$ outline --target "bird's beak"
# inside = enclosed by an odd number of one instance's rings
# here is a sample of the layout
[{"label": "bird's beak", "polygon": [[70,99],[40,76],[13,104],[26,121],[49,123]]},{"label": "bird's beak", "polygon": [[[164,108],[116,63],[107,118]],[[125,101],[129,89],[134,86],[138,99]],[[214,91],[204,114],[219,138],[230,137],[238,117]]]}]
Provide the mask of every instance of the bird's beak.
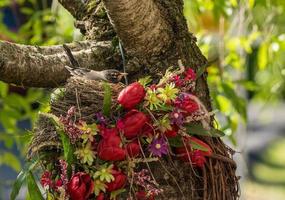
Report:
[{"label": "bird's beak", "polygon": [[119,80],[123,79],[122,78],[127,76],[129,74],[127,73],[120,73],[120,75],[118,77]]}]

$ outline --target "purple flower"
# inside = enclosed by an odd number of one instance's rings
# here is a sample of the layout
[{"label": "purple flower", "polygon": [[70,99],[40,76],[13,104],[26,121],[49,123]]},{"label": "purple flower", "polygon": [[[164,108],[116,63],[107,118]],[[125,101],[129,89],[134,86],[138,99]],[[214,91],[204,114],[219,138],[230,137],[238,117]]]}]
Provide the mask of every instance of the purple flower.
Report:
[{"label": "purple flower", "polygon": [[170,115],[170,119],[172,124],[176,124],[177,126],[181,126],[183,124],[184,118],[182,113],[177,109],[175,109]]},{"label": "purple flower", "polygon": [[99,112],[95,114],[96,120],[97,120],[99,124],[103,125],[107,125],[108,121],[107,123],[107,120],[101,112]]},{"label": "purple flower", "polygon": [[168,145],[166,141],[163,137],[155,139],[154,139],[150,145],[149,146],[149,151],[155,156],[162,157],[162,155],[166,155],[168,152]]}]

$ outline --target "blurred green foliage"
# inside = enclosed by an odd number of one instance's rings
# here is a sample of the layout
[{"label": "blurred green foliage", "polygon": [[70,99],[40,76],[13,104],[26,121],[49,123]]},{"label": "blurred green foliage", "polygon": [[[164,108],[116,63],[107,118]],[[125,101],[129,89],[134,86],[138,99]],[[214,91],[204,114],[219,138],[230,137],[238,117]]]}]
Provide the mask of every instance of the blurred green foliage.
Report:
[{"label": "blurred green foliage", "polygon": [[[45,0],[16,0],[12,2],[11,0],[0,0],[0,37],[12,42],[35,45],[48,45],[59,44],[73,41],[74,29],[73,25],[74,21],[70,14],[57,3],[55,2],[51,5]],[[32,88],[26,89],[17,87],[16,90],[25,95],[12,92],[15,88],[10,86],[0,81],[0,123],[4,130],[0,131],[0,141],[4,146],[6,150],[0,150],[0,166],[4,165],[8,166],[17,172],[22,168],[21,164],[21,160],[25,155],[27,144],[32,135],[28,130],[24,130],[18,126],[21,124],[33,124],[37,118],[38,111],[48,109],[49,96],[49,92],[45,90]],[[12,31],[2,22],[4,17],[3,13],[1,9],[7,8],[14,3],[18,4],[21,14],[15,15],[15,20],[19,22],[25,21],[24,22],[17,31]],[[13,155],[15,148],[22,154],[20,155]]]},{"label": "blurred green foliage", "polygon": [[285,1],[281,0],[231,0],[227,1],[223,0],[185,0],[185,13],[190,29],[198,37],[199,45],[202,51],[207,57],[211,64],[207,69],[209,76],[208,80],[215,107],[220,110],[225,117],[219,118],[219,124],[234,144],[235,140],[234,134],[237,129],[239,124],[244,124],[247,120],[247,105],[249,101],[256,102],[260,101],[267,103],[274,103],[284,99],[285,95],[285,85],[284,81],[285,71],[285,58],[283,54],[285,49],[285,36],[284,32],[285,16],[284,12],[285,6]]}]

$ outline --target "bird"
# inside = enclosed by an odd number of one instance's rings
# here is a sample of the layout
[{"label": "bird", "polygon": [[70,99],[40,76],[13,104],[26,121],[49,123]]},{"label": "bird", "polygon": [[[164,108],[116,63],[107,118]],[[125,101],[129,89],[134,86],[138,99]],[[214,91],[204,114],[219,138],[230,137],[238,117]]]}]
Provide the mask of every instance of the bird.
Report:
[{"label": "bird", "polygon": [[80,66],[79,62],[75,59],[71,51],[67,45],[63,44],[63,47],[69,59],[71,64],[74,67],[67,66],[66,64],[65,68],[69,71],[72,76],[77,76],[82,77],[89,80],[101,80],[113,83],[117,83],[121,81],[123,77],[127,77],[127,73],[121,72],[117,70],[113,69],[109,69],[100,71],[97,71],[85,68],[80,67]]},{"label": "bird", "polygon": [[84,78],[88,80],[99,80],[106,81],[112,83],[119,83],[122,79],[123,77],[127,76],[127,73],[124,73],[114,69],[110,69],[99,71],[97,71],[85,68],[74,68],[67,66],[64,67],[69,71],[72,76],[78,76]]}]

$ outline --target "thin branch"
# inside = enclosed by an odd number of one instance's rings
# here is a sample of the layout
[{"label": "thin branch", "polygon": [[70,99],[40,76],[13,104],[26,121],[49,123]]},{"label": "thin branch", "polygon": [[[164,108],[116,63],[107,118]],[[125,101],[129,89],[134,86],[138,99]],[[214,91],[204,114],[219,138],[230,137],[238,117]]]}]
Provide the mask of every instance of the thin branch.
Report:
[{"label": "thin branch", "polygon": [[73,15],[75,19],[80,20],[86,15],[87,10],[85,4],[80,0],[59,0],[59,4],[60,2],[63,6],[64,7]]},{"label": "thin branch", "polygon": [[110,19],[115,28],[117,33],[121,40],[129,55],[140,57],[147,57],[161,54],[164,51],[169,47],[171,40],[170,41],[172,30],[170,26],[162,15],[159,8],[153,0],[103,0],[106,9]]},{"label": "thin branch", "polygon": [[[0,41],[0,80],[9,83],[30,87],[56,87],[64,83],[70,75],[64,66],[71,64],[64,50],[62,45],[58,45],[45,47],[39,47],[35,46],[23,45]],[[81,42],[66,44],[71,50],[76,60],[79,62],[80,66],[93,69],[100,70],[108,68],[116,68],[119,59],[115,58],[115,57],[111,42],[97,42],[99,43],[85,41]]]}]

